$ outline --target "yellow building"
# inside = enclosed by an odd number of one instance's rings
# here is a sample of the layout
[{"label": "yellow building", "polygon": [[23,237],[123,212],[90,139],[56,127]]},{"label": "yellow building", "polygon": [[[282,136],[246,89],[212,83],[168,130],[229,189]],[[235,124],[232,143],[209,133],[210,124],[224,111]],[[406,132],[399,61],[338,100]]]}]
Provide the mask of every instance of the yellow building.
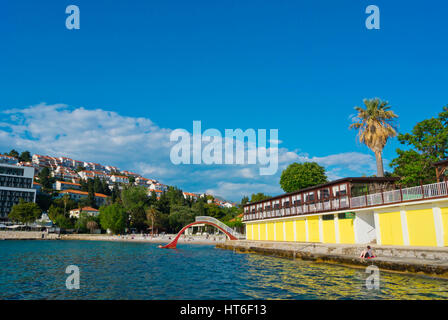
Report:
[{"label": "yellow building", "polygon": [[393,178],[345,178],[322,185],[275,197],[255,203],[250,203],[244,206],[244,220],[247,240],[311,242],[351,244],[361,244],[376,243],[382,245],[437,246],[439,247],[448,246],[448,184],[444,182],[403,189],[395,188]]}]

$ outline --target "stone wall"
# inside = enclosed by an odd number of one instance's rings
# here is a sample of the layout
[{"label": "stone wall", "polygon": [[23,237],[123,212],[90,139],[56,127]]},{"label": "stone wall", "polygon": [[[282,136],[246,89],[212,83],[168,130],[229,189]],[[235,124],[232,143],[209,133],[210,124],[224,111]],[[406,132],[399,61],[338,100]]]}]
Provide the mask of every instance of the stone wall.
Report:
[{"label": "stone wall", "polygon": [[35,231],[0,231],[0,239],[3,240],[51,240],[58,239],[58,235],[53,233],[49,234],[45,232]]}]

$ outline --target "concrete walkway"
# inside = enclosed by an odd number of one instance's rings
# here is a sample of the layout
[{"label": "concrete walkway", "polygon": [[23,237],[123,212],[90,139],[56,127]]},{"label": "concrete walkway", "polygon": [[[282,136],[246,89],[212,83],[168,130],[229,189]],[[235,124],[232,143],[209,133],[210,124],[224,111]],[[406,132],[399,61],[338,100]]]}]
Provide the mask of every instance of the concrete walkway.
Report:
[{"label": "concrete walkway", "polygon": [[227,241],[216,246],[218,248],[232,250],[239,252],[250,252],[281,257],[345,265],[356,267],[364,267],[373,264],[383,270],[398,272],[423,274],[436,277],[448,278],[448,248],[426,247],[394,246],[386,246],[370,245],[377,257],[373,259],[363,259],[359,258],[360,253],[366,248],[366,245],[325,244],[319,243],[301,243],[269,241],[255,241],[239,240],[237,241]]}]

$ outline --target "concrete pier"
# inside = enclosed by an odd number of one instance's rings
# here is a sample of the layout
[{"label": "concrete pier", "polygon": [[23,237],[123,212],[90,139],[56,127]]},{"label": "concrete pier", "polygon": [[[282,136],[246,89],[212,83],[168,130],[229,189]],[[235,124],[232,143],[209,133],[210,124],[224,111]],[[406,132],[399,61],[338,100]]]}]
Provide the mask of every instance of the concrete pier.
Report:
[{"label": "concrete pier", "polygon": [[382,270],[394,272],[419,274],[448,279],[448,248],[426,247],[394,246],[386,246],[370,245],[377,257],[372,259],[363,259],[359,258],[360,254],[366,247],[366,245],[352,245],[309,243],[286,242],[270,241],[258,241],[238,240],[236,241],[228,241],[216,245],[217,248],[231,250],[241,253],[254,253],[285,258],[292,259],[297,259],[356,267],[365,267],[369,265],[375,265]]}]

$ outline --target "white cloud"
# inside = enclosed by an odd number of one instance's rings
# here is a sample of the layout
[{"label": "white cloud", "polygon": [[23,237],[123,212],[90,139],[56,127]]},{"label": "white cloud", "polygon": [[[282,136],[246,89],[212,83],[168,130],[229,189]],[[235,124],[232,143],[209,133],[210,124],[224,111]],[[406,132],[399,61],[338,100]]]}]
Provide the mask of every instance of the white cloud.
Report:
[{"label": "white cloud", "polygon": [[[74,108],[61,104],[50,105],[40,104],[21,109],[9,109],[0,114],[0,151],[6,151],[12,148],[22,151],[27,149],[34,153],[57,156],[65,156],[80,160],[91,161],[117,166],[121,168],[138,172],[150,178],[159,179],[164,183],[175,185],[188,191],[210,191],[217,195],[236,201],[244,195],[261,192],[273,195],[282,192],[279,186],[280,172],[292,162],[315,161],[326,167],[330,180],[346,176],[371,175],[375,170],[375,160],[373,155],[355,152],[335,154],[321,157],[312,156],[285,148],[278,148],[279,162],[279,169],[274,176],[260,176],[259,171],[260,165],[173,165],[170,161],[170,148],[176,142],[170,142],[169,136],[173,129],[159,127],[148,118],[127,117],[114,112],[97,109]],[[265,148],[259,146],[258,150],[249,148],[251,153]],[[229,142],[222,138],[223,143]]]}]

